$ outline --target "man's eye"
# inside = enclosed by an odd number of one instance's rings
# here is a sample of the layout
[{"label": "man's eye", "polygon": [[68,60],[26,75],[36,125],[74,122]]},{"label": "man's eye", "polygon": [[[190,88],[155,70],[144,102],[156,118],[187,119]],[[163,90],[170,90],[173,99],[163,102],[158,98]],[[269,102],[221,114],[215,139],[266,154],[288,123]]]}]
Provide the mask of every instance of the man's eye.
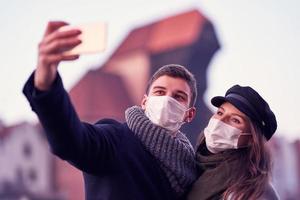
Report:
[{"label": "man's eye", "polygon": [[183,96],[179,95],[175,95],[175,99],[179,101],[184,101],[185,99]]},{"label": "man's eye", "polygon": [[158,90],[154,92],[154,94],[159,95],[164,95],[164,91],[160,90]]}]

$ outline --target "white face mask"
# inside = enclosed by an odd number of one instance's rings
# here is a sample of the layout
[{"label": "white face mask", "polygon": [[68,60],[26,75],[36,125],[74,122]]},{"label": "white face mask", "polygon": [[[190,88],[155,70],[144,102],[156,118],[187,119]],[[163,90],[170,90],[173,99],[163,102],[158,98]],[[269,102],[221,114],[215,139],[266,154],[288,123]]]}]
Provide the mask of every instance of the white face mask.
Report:
[{"label": "white face mask", "polygon": [[184,122],[183,122],[185,114],[187,108],[181,104],[173,98],[168,96],[149,96],[146,103],[145,108],[145,115],[155,124],[165,128],[174,132],[178,131]]},{"label": "white face mask", "polygon": [[238,141],[240,136],[243,135],[251,135],[251,133],[244,133],[239,129],[231,126],[217,119],[213,118],[211,118],[208,125],[204,130],[205,139],[208,150],[213,153],[218,153],[228,149],[238,149]]}]

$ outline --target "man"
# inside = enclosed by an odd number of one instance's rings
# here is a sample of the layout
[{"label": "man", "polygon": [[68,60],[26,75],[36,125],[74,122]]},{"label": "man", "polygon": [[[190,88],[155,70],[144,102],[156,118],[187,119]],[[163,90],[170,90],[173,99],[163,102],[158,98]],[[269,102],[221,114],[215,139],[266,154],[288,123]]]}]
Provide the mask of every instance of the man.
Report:
[{"label": "man", "polygon": [[59,28],[67,24],[63,22],[49,22],[44,36],[39,46],[39,52],[37,68],[25,85],[23,91],[44,128],[53,153],[83,171],[85,183],[86,199],[116,199],[141,200],[148,199],[163,200],[180,198],[196,178],[196,171],[193,148],[187,138],[179,130],[182,124],[191,121],[195,116],[196,82],[192,74],[183,67],[178,65],[172,65],[164,66],[156,72],[150,81],[145,95],[140,106],[136,106],[126,109],[126,123],[122,124],[112,119],[104,119],[94,124],[80,122],[67,93],[63,87],[61,78],[57,72],[57,68],[60,61],[77,59],[79,55],[67,55],[63,53],[81,43],[78,37],[80,30],[58,31]]}]

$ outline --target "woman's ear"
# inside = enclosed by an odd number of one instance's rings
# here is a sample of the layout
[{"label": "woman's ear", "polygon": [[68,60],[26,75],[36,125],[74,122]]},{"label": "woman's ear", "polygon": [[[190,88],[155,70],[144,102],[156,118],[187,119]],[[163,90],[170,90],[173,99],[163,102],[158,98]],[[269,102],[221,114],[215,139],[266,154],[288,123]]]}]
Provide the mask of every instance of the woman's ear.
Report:
[{"label": "woman's ear", "polygon": [[187,123],[191,122],[194,118],[196,114],[196,108],[194,107],[193,107],[189,108],[189,109],[186,113],[186,115],[184,119],[184,122],[188,122]]},{"label": "woman's ear", "polygon": [[144,95],[141,102],[141,106],[144,111],[146,107],[145,107],[148,96],[145,94]]}]

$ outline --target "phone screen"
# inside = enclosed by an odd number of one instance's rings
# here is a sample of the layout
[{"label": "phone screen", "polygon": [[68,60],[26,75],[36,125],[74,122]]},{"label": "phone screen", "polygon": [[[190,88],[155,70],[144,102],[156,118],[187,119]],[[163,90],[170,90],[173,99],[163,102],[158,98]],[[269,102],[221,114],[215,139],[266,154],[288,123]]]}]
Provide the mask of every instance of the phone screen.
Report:
[{"label": "phone screen", "polygon": [[103,22],[95,22],[97,23],[81,24],[83,25],[71,26],[73,25],[61,27],[59,30],[61,31],[65,31],[76,28],[76,29],[80,29],[82,33],[80,34],[79,38],[81,39],[82,43],[72,49],[63,53],[66,55],[87,54],[103,52],[106,48],[107,42],[107,24]]}]

